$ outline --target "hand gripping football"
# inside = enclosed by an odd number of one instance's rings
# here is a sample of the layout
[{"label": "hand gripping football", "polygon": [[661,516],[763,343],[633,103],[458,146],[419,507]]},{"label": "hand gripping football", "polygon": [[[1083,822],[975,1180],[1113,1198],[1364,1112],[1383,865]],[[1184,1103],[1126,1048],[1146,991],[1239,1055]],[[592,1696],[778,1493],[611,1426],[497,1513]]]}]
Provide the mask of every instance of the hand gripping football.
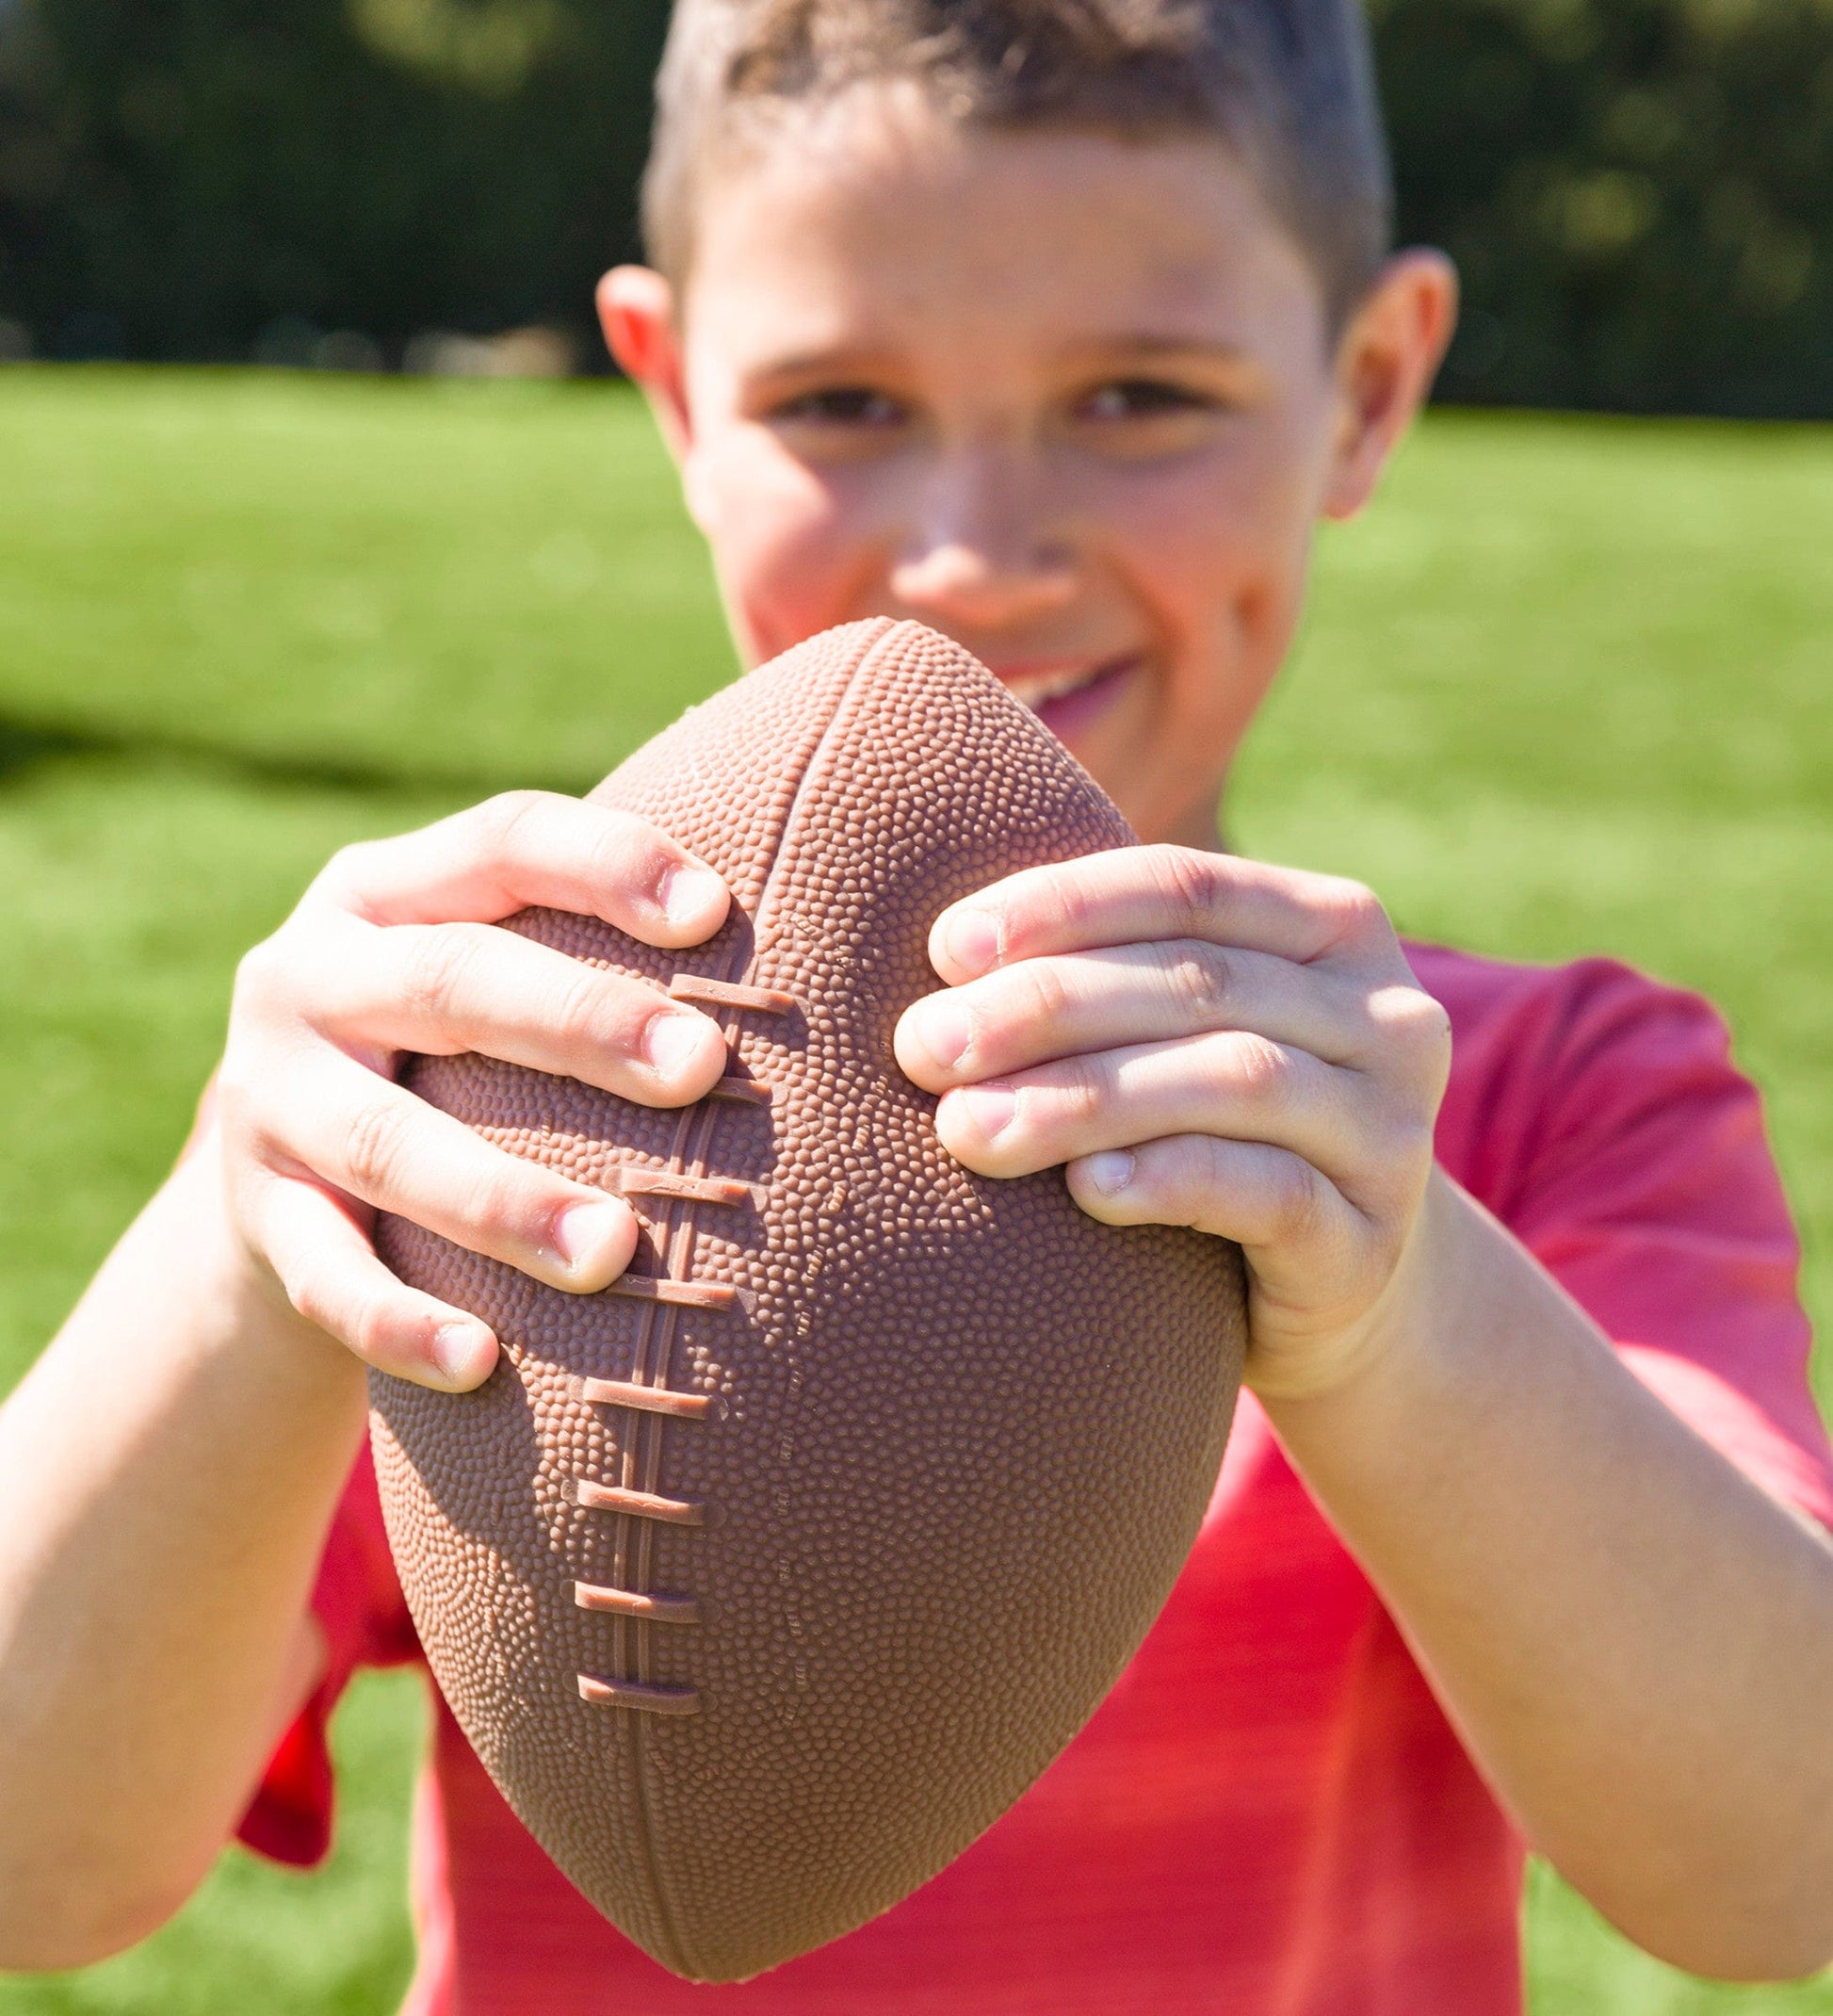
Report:
[{"label": "hand gripping football", "polygon": [[654,821],[721,870],[737,899],[718,938],[682,953],[655,951],[593,919],[531,909],[506,927],[662,986],[722,1020],[734,1059],[716,1094],[686,1111],[651,1111],[577,1083],[474,1056],[414,1060],[408,1082],[496,1143],[630,1198],[648,1228],[631,1271],[602,1294],[574,1298],[396,1219],[381,1227],[381,1252],[401,1276],[488,1320],[507,1356],[480,1390],[457,1397],[374,1375],[374,1440],[382,1501],[404,1588],[434,1674],[485,1766],[541,1845],[591,1901],[667,1968],[709,1982],[748,1976],[859,1926],[939,1871],[1018,1797],[1099,1705],[1166,1599],[1212,1492],[1239,1378],[1244,1313],[1236,1249],[1186,1229],[1106,1227],[1078,1211],[1058,1170],[1010,1181],[972,1176],[939,1146],[928,1097],[898,1070],[891,1037],[902,1008],[935,986],[926,935],[946,904],[1015,870],[1129,843],[1122,817],[1049,734],[964,650],[917,626],[878,620],[830,632],[740,679],[636,754],[593,795]]}]

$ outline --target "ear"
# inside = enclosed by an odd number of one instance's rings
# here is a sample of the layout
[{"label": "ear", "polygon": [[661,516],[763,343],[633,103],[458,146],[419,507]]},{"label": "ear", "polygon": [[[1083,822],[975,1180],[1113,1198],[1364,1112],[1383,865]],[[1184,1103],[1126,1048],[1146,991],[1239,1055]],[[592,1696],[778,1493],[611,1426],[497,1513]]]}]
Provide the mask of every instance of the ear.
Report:
[{"label": "ear", "polygon": [[1349,518],[1368,501],[1388,459],[1424,402],[1456,326],[1458,278],[1451,259],[1436,251],[1414,248],[1390,258],[1344,332],[1336,368],[1339,411],[1338,438],[1322,506],[1327,517]]},{"label": "ear", "polygon": [[642,388],[673,456],[679,464],[687,453],[691,436],[682,353],[672,286],[662,275],[642,266],[625,265],[605,273],[596,289],[596,304],[606,341],[618,366]]}]

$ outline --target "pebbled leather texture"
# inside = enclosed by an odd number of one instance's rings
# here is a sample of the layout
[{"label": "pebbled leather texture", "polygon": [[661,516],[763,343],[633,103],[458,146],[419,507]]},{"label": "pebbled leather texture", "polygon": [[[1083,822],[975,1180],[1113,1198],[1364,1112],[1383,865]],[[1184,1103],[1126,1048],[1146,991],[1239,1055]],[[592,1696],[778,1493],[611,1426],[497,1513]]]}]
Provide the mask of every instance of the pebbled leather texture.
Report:
[{"label": "pebbled leather texture", "polygon": [[646,948],[597,919],[529,910],[505,927],[681,993],[722,1019],[735,1056],[723,1092],[684,1111],[654,1112],[572,1081],[474,1056],[412,1061],[405,1081],[503,1146],[629,1195],[647,1229],[629,1276],[600,1295],[571,1297],[395,1218],[381,1222],[380,1249],[401,1276],[490,1321],[506,1356],[481,1390],[458,1397],[372,1375],[373,1440],[391,1543],[432,1670],[491,1776],[560,1868],[599,1910],[667,1968],[707,1982],[746,1977],[851,1930],[923,1883],[998,1817],[1075,1734],[1116,1680],[1169,1593],[1212,1493],[1238,1386],[1245,1323],[1239,1253],[1178,1228],[1101,1227],[1075,1208],[1059,1170],[1000,1182],[963,1170],[935,1139],[933,1101],[897,1069],[891,1033],[904,1006],[938,984],[926,955],[929,925],[946,904],[1014,870],[1131,843],[1122,817],[1053,738],[963,649],[916,625],[876,620],[824,634],[733,684],[628,759],[593,796],[653,821],[721,870],[738,899],[718,938],[680,953]]}]

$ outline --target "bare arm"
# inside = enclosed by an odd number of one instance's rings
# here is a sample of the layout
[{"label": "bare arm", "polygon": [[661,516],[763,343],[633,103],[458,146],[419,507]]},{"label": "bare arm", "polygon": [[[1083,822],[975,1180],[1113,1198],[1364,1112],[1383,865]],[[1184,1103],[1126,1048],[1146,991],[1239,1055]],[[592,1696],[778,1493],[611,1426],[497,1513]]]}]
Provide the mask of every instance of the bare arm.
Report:
[{"label": "bare arm", "polygon": [[264,1288],[235,1249],[220,1203],[219,1163],[206,1150],[170,1181],[117,1248],[58,1339],[0,1413],[0,1962],[16,1967],[77,1966],[145,1935],[184,1901],[231,1831],[280,1726],[312,1684],[316,1650],[305,1608],[318,1550],[364,1425],[364,1374],[359,1362]]},{"label": "bare arm", "polygon": [[280,933],[243,962],[211,1129],[117,1247],[67,1325],[0,1413],[0,1967],[50,1968],[85,1963],[142,1937],[185,1899],[227,1837],[279,1731],[314,1683],[319,1650],[306,1610],[316,1558],[365,1425],[365,1361],[448,1390],[478,1385],[493,1369],[497,1343],[483,1324],[395,1280],[369,1243],[375,1211],[390,1209],[565,1290],[597,1290],[627,1263],[637,1234],[627,1205],[489,1146],[394,1082],[399,1052],[480,1049],[666,1107],[702,1097],[727,1056],[715,1023],[654,991],[486,926],[534,902],[601,916],[656,945],[696,944],[723,919],[727,896],[713,873],[641,822],[568,800],[526,794],[336,858]]},{"label": "bare arm", "polygon": [[1825,1727],[1833,1687],[1833,1547],[1769,1498],[1639,1384],[1583,1314],[1507,1232],[1445,1178],[1437,1178],[1390,1301],[1374,1316],[1360,1368],[1330,1390],[1264,1404],[1290,1454],[1408,1635],[1471,1751],[1533,1844],[1623,1931],[1661,1957],[1699,1973],[1736,1977],[1786,1977],[1823,1966],[1833,1953],[1833,1750]]},{"label": "bare arm", "polygon": [[1432,1166],[1432,1129],[1450,1057],[1445,1016],[1418,987],[1378,903],[1353,885],[1189,850],[1153,847],[1018,875],[944,914],[932,945],[947,990],[910,1010],[898,1034],[903,1067],[942,1096],[938,1129],[964,1162],[994,1177],[1063,1163],[1078,1202],[1108,1222],[1187,1224],[1241,1242],[1250,1269],[1249,1380],[1306,1480],[1407,1634],[1476,1761],[1530,1838],[1629,1934],[1669,1960],[1705,1972],[1753,1976],[1797,1975],[1833,1958],[1833,1549],[1694,1434],[1631,1376],[1593,1325],[1516,1240]]}]

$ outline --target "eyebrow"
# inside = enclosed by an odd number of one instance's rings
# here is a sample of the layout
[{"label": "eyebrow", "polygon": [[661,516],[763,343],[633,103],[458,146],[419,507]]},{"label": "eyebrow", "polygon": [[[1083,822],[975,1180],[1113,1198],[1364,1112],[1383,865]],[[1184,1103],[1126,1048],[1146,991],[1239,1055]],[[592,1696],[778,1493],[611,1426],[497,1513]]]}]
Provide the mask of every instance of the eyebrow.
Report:
[{"label": "eyebrow", "polygon": [[789,377],[816,374],[883,369],[895,365],[895,355],[888,348],[840,348],[813,350],[765,359],[747,367],[747,376]]},{"label": "eyebrow", "polygon": [[1249,352],[1239,344],[1154,333],[1136,333],[1112,336],[1106,336],[1070,347],[1070,354],[1099,358],[1120,355],[1172,359],[1192,358],[1211,362],[1239,363],[1249,361]]},{"label": "eyebrow", "polygon": [[[1061,355],[1061,361],[1094,364],[1116,358],[1202,361],[1209,364],[1235,365],[1252,362],[1250,353],[1238,344],[1153,333],[1136,333],[1093,337],[1072,343]],[[769,378],[896,369],[900,361],[894,348],[883,346],[811,350],[764,361],[751,367],[749,374]]]}]

